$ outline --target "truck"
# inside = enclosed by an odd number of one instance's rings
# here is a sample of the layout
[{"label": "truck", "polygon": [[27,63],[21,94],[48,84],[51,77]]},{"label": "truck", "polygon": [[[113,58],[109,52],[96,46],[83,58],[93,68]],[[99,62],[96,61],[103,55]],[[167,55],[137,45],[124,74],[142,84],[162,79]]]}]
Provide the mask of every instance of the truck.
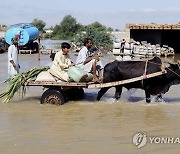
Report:
[{"label": "truck", "polygon": [[19,50],[29,50],[37,52],[39,52],[39,45],[37,41],[35,41],[39,39],[39,30],[33,25],[29,23],[21,23],[19,24],[11,25],[8,30],[7,30],[5,35],[5,39],[7,43],[7,44],[11,45],[12,44],[12,40],[15,36],[16,37],[19,39]]}]

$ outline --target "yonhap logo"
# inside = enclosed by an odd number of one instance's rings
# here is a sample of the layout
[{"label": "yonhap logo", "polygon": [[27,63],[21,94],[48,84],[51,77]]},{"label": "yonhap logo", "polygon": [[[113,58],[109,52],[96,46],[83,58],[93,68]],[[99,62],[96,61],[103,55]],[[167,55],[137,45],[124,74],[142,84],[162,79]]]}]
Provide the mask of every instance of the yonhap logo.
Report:
[{"label": "yonhap logo", "polygon": [[147,141],[147,136],[145,132],[138,132],[140,133],[136,133],[133,137],[133,144],[138,148],[140,148],[146,145]]},{"label": "yonhap logo", "polygon": [[138,148],[140,148],[144,146],[148,143],[153,144],[180,144],[180,137],[164,137],[160,136],[162,137],[156,136],[146,136],[148,135],[144,132],[140,132],[136,133],[133,137],[133,144]]},{"label": "yonhap logo", "polygon": [[150,143],[161,144],[180,144],[180,137],[164,137],[152,136],[154,137],[149,137],[149,139]]}]

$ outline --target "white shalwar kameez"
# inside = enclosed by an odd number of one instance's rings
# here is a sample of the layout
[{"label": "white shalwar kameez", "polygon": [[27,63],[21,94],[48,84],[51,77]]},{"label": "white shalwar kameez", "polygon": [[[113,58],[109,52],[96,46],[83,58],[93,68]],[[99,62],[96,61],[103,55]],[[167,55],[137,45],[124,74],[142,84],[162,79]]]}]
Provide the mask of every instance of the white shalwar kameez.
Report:
[{"label": "white shalwar kameez", "polygon": [[[18,72],[19,74],[19,69],[18,54],[18,50],[16,46],[15,45],[11,45],[10,47],[9,45],[8,52],[8,76],[9,78],[17,74]],[[13,60],[16,65],[16,68],[13,67],[12,63],[9,62],[12,60]]]},{"label": "white shalwar kameez", "polygon": [[[85,64],[84,63],[86,59],[86,58],[90,57],[88,55],[88,51],[87,47],[84,46],[79,52],[76,62],[76,66],[77,66],[83,69],[87,72],[88,72],[88,73],[92,71],[92,68],[95,61],[95,59],[93,59]],[[99,60],[98,62],[97,60],[96,69],[99,70],[103,69],[103,66],[101,61]]]},{"label": "white shalwar kameez", "polygon": [[49,73],[58,79],[62,81],[69,81],[69,78],[67,73],[70,63],[71,65],[71,61],[69,55],[70,54],[64,55],[63,54],[62,50],[58,52],[55,55],[55,57],[52,65],[48,71],[49,71]]}]

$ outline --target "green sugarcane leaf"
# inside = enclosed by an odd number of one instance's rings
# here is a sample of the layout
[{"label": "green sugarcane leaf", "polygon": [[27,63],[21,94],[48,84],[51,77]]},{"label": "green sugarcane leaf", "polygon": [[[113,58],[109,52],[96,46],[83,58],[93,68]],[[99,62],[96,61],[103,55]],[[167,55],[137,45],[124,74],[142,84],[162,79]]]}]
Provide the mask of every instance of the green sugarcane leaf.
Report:
[{"label": "green sugarcane leaf", "polygon": [[4,97],[5,96],[6,96],[5,100],[2,102],[7,102],[11,99],[12,99],[15,93],[22,87],[22,96],[24,96],[26,92],[26,86],[29,80],[35,77],[37,77],[38,74],[43,71],[46,71],[50,68],[48,67],[44,67],[40,68],[35,68],[28,70],[29,71],[19,73],[12,77],[9,83],[8,84],[6,89],[5,92],[0,93],[0,98]]}]

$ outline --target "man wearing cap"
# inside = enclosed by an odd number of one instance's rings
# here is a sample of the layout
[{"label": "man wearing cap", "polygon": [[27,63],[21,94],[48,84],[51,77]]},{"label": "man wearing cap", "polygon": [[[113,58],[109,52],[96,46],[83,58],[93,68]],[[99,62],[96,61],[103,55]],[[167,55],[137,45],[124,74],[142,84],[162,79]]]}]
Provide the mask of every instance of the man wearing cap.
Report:
[{"label": "man wearing cap", "polygon": [[10,78],[18,73],[19,73],[20,66],[18,60],[18,47],[17,49],[18,45],[18,39],[19,38],[16,37],[12,38],[12,45],[9,46],[8,51],[8,77]]}]

